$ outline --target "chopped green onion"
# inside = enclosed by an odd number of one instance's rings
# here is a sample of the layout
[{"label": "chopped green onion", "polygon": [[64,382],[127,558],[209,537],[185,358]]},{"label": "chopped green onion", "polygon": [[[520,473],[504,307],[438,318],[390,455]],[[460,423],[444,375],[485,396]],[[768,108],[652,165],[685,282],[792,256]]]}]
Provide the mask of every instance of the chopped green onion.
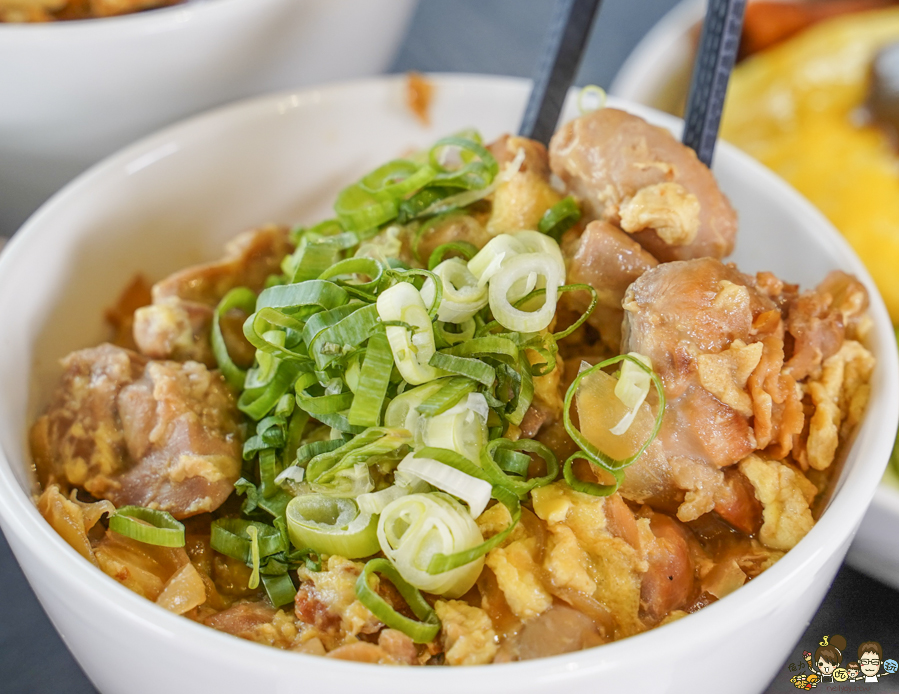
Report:
[{"label": "chopped green onion", "polygon": [[394,362],[390,346],[385,333],[377,330],[369,340],[365,357],[348,415],[348,420],[351,424],[359,426],[377,426],[380,420],[381,412]]},{"label": "chopped green onion", "polygon": [[256,302],[256,295],[246,287],[238,287],[227,292],[214,310],[211,337],[212,350],[218,366],[224,378],[232,388],[239,390],[243,388],[246,376],[246,371],[235,364],[229,355],[221,328],[221,318],[229,311],[233,309],[239,309],[251,315],[254,311]]},{"label": "chopped green onion", "polygon": [[415,332],[411,334],[409,330],[401,327],[388,326],[385,330],[396,365],[404,379],[411,384],[418,385],[435,379],[442,375],[440,370],[430,365],[429,360],[436,351],[432,324],[420,293],[409,282],[400,282],[379,295],[377,301],[377,313],[383,321],[401,321],[413,326]]},{"label": "chopped green onion", "polygon": [[[442,284],[442,298],[437,306],[436,316],[440,321],[452,323],[461,323],[470,319],[488,304],[488,292],[486,287],[480,286],[477,278],[469,271],[465,262],[458,258],[452,258],[441,263],[432,270]],[[421,296],[426,306],[433,307],[436,299],[436,282],[429,277],[422,287]]]},{"label": "chopped green onion", "polygon": [[428,395],[414,408],[420,413],[425,416],[431,417],[442,414],[458,403],[465,396],[477,389],[477,383],[467,377],[451,377],[440,381],[441,387]]},{"label": "chopped green onion", "polygon": [[463,241],[451,242],[439,245],[432,251],[428,261],[428,269],[433,270],[442,262],[447,253],[456,253],[467,261],[471,259],[478,251],[477,247],[473,244]]},{"label": "chopped green onion", "polygon": [[489,410],[484,396],[479,393],[471,393],[447,411],[437,415],[423,418],[420,423],[420,437],[425,445],[454,451],[473,461],[478,461],[480,454],[487,442],[487,421]]},{"label": "chopped green onion", "polygon": [[430,359],[429,364],[443,371],[465,377],[489,387],[496,381],[496,370],[488,364],[477,359],[451,355],[441,352],[436,352]]},{"label": "chopped green onion", "polygon": [[286,517],[290,539],[293,545],[299,549],[308,548],[320,554],[338,555],[350,559],[362,558],[377,553],[379,546],[377,534],[377,517],[361,512],[351,499],[330,497],[320,494],[309,494],[295,497],[287,506]]},{"label": "chopped green onion", "polygon": [[[501,325],[509,330],[521,332],[537,332],[547,328],[555,314],[559,287],[564,284],[564,274],[560,273],[557,265],[554,260],[540,253],[523,253],[504,261],[499,270],[489,281],[489,304],[494,317]],[[513,306],[510,302],[510,292],[517,284],[532,278],[544,277],[546,291],[543,304],[540,308],[532,312],[522,310]]]},{"label": "chopped green onion", "polygon": [[119,534],[146,544],[167,547],[183,547],[185,543],[184,525],[178,521],[168,512],[136,506],[122,506],[109,520],[109,528]]},{"label": "chopped green onion", "polygon": [[433,574],[421,567],[427,567],[435,554],[453,554],[481,545],[483,538],[469,511],[452,497],[440,492],[424,494],[412,494],[401,497],[387,506],[382,512],[378,522],[377,533],[381,549],[406,581],[418,589],[456,599],[472,588],[484,565],[483,555],[449,571]]},{"label": "chopped green onion", "polygon": [[[436,637],[440,629],[440,623],[434,611],[417,589],[407,583],[389,561],[380,558],[370,560],[364,567],[356,583],[356,595],[361,603],[388,627],[402,631],[416,643],[428,643]],[[420,622],[413,620],[400,614],[372,589],[369,583],[369,576],[375,572],[380,573],[387,577],[401,595]]]},{"label": "chopped green onion", "polygon": [[374,464],[379,456],[394,452],[413,441],[410,433],[403,429],[370,427],[347,443],[331,452],[321,454],[312,459],[306,467],[307,480],[320,484],[326,484],[334,480],[336,473],[353,467],[356,463]]},{"label": "chopped green onion", "polygon": [[590,316],[596,308],[598,301],[598,294],[595,288],[586,284],[571,284],[560,287],[559,294],[566,292],[573,291],[587,291],[591,297],[587,310],[573,323],[567,328],[559,332],[553,334],[554,339],[557,341],[567,337],[580,327]]},{"label": "chopped green onion", "polygon": [[538,230],[559,242],[564,233],[580,220],[581,212],[579,207],[573,197],[569,196],[554,205],[545,212],[538,225]]},{"label": "chopped green onion", "polygon": [[484,480],[467,474],[453,467],[415,453],[410,453],[400,463],[397,469],[405,473],[414,475],[431,485],[461,500],[467,504],[473,518],[477,518],[484,510],[491,496],[492,488],[491,484]]},{"label": "chopped green onion", "polygon": [[245,531],[250,540],[252,573],[248,583],[248,588],[252,590],[258,587],[260,580],[259,566],[260,562],[258,535],[258,530],[255,526],[249,525]]},{"label": "chopped green onion", "polygon": [[218,552],[239,560],[252,567],[253,560],[253,550],[249,537],[248,528],[255,527],[257,534],[256,542],[260,559],[287,550],[279,531],[273,526],[258,522],[234,518],[221,518],[212,522],[210,540],[211,548]]},{"label": "chopped green onion", "polygon": [[297,591],[289,574],[285,573],[280,575],[274,575],[262,574],[261,579],[269,599],[274,607],[278,607],[295,602],[294,601]]},{"label": "chopped green onion", "polygon": [[635,352],[628,353],[636,360],[642,362],[651,370],[648,372],[636,366],[634,362],[627,360],[623,362],[617,384],[614,390],[615,396],[629,409],[616,426],[610,430],[612,434],[619,436],[625,433],[633,422],[640,408],[649,392],[651,382],[652,364],[650,358]]}]

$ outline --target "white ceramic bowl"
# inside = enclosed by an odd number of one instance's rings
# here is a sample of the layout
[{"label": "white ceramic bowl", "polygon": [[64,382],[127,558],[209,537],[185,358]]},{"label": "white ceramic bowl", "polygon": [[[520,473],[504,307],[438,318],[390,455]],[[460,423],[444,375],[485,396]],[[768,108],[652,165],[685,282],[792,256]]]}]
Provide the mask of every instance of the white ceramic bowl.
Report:
[{"label": "white ceramic bowl", "polygon": [[[683,0],[661,19],[636,47],[622,66],[610,88],[610,93],[621,98],[675,113],[684,103],[695,55],[695,28],[704,16],[705,0]],[[854,567],[881,581],[899,589],[899,474],[892,468],[887,470],[846,559]],[[893,389],[899,388],[899,382],[894,382]]]},{"label": "white ceramic bowl", "polygon": [[[899,393],[884,386],[899,378],[895,344],[886,311],[865,270],[844,241],[815,209],[768,171],[725,144],[718,150],[715,173],[741,215],[742,229],[735,258],[745,271],[768,269],[789,280],[811,285],[835,267],[855,273],[872,290],[873,347],[878,359],[870,406],[838,481],[832,503],[807,537],[767,572],[723,600],[673,624],[593,650],[524,663],[453,669],[377,667],[277,651],[225,635],[164,611],[105,576],[69,547],[38,515],[30,495],[33,483],[25,435],[58,372],[57,357],[102,339],[101,313],[138,269],[155,278],[193,261],[217,256],[225,239],[247,227],[270,221],[312,221],[324,217],[337,190],[370,168],[410,147],[425,146],[441,135],[475,124],[488,139],[517,127],[529,87],[525,81],[491,77],[437,76],[431,128],[424,127],[405,109],[403,78],[386,78],[262,98],[201,116],[150,137],[103,162],[64,189],[33,216],[0,256],[0,446],[0,524],[39,599],[86,673],[102,692],[210,691],[222,693],[324,691],[345,692],[362,688],[369,694],[515,691],[520,693],[622,691],[719,692],[722,684],[711,672],[724,673],[730,692],[758,692],[767,684],[804,629],[827,590],[883,472],[899,410]],[[649,119],[677,130],[677,121],[644,108],[626,106]],[[698,678],[694,664],[715,665]]]},{"label": "white ceramic bowl", "polygon": [[276,90],[375,74],[388,67],[415,5],[414,0],[189,0],[186,4],[122,17],[30,25],[0,24],[0,235],[11,235],[43,201],[85,168],[138,138],[194,113],[237,99]]}]

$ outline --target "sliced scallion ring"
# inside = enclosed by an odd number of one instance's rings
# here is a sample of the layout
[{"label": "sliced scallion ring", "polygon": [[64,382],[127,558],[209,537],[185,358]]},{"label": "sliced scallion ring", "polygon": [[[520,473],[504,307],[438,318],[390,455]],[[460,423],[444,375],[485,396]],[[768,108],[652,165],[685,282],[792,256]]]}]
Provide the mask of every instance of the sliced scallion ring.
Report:
[{"label": "sliced scallion ring", "polygon": [[310,494],[295,497],[287,506],[286,517],[291,542],[298,549],[310,549],[320,554],[334,554],[351,559],[367,557],[378,552],[377,517],[361,512],[351,499],[330,497],[320,494]]},{"label": "sliced scallion ring", "polygon": [[136,506],[122,506],[109,521],[109,528],[119,534],[146,544],[167,547],[183,547],[185,543],[184,525],[178,521],[168,512]]},{"label": "sliced scallion ring", "polygon": [[[394,566],[388,560],[379,558],[366,563],[356,583],[356,595],[360,602],[388,627],[402,631],[416,643],[427,643],[436,638],[441,626],[436,614],[418,590],[405,581]],[[421,621],[416,621],[400,614],[372,589],[369,583],[369,578],[372,573],[379,573],[387,577],[404,599],[412,611]]]}]

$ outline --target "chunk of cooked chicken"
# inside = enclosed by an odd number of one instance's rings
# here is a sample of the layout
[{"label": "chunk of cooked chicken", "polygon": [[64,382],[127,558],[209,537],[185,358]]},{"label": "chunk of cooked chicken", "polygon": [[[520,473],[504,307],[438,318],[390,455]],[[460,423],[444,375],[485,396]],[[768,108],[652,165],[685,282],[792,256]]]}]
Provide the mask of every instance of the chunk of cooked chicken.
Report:
[{"label": "chunk of cooked chicken", "polygon": [[[621,340],[621,329],[624,313],[622,302],[628,287],[644,273],[658,264],[655,258],[625,233],[607,222],[592,221],[579,237],[567,236],[561,248],[567,264],[567,283],[572,284],[588,284],[597,291],[597,306],[587,321],[599,332],[603,342],[615,351],[619,348]],[[568,292],[562,295],[567,305],[579,314],[587,310],[590,302],[590,296],[585,292]]]},{"label": "chunk of cooked chicken", "polygon": [[[285,227],[268,226],[240,234],[227,244],[225,257],[220,260],[183,269],[156,283],[152,290],[153,304],[138,309],[134,315],[134,339],[140,351],[151,358],[181,361],[193,360],[215,368],[216,362],[211,348],[210,335],[214,308],[225,294],[235,287],[244,286],[257,292],[262,289],[268,276],[279,272],[281,261],[293,248],[288,231]],[[233,340],[243,340],[243,335],[236,331]]]},{"label": "chunk of cooked chicken", "polygon": [[[627,498],[667,509],[678,494],[673,488],[685,492],[677,515],[683,521],[692,520],[716,507],[728,514],[735,527],[755,525],[753,508],[733,496],[741,490],[726,481],[720,469],[735,464],[757,449],[767,448],[773,457],[785,458],[804,423],[800,389],[784,367],[784,324],[780,311],[767,292],[756,287],[757,281],[712,258],[663,264],[646,273],[629,288],[625,301],[625,332],[621,351],[636,351],[649,357],[663,381],[667,400],[666,412],[659,438],[628,472],[621,493]],[[749,514],[739,519],[737,512]]]},{"label": "chunk of cooked chicken", "polygon": [[577,118],[560,128],[550,142],[550,162],[552,169],[582,202],[588,215],[622,227],[659,261],[682,260],[707,256],[721,258],[732,252],[737,226],[736,214],[707,167],[698,160],[693,151],[679,142],[666,130],[649,124],[639,117],[615,109],[604,108]]},{"label": "chunk of cooked chicken", "polygon": [[233,397],[220,375],[197,363],[155,362],[128,350],[108,345],[74,352],[63,360],[64,374],[47,411],[33,426],[31,437],[32,451],[42,482],[82,488],[98,498],[108,499],[118,506],[131,504],[166,510],[178,519],[217,509],[231,493],[241,467],[238,414]]}]

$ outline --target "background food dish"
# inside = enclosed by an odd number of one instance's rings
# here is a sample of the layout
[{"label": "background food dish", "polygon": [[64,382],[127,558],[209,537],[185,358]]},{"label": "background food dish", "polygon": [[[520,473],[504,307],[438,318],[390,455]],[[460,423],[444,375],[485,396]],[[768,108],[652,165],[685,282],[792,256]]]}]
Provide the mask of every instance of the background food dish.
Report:
[{"label": "background food dish", "polygon": [[[669,12],[637,46],[622,67],[611,88],[613,93],[664,109],[676,110],[688,83],[694,46],[693,28],[703,15],[703,1],[685,0]],[[876,494],[868,515],[864,521],[848,558],[850,564],[895,587],[899,587],[899,512],[899,477],[893,468],[886,475]],[[892,16],[897,16],[898,10],[891,10]]]},{"label": "background food dish", "polygon": [[[430,129],[422,128],[402,106],[405,81],[398,79],[267,98],[197,119],[134,146],[73,184],[39,213],[4,253],[0,275],[0,314],[22,327],[8,339],[0,375],[6,386],[0,400],[0,437],[5,456],[20,462],[12,468],[0,467],[0,497],[4,529],[44,604],[101,690],[117,691],[127,684],[132,692],[204,687],[221,691],[267,688],[302,679],[305,687],[328,686],[340,691],[361,675],[356,666],[317,661],[313,669],[301,655],[277,653],[224,637],[156,609],[93,570],[42,522],[19,486],[28,482],[23,466],[22,432],[42,403],[33,396],[25,413],[20,406],[28,391],[38,393],[57,372],[53,356],[100,337],[100,318],[83,307],[108,304],[133,270],[132,258],[153,277],[202,257],[210,257],[234,229],[254,225],[261,219],[310,220],[323,215],[336,188],[406,146],[422,146],[436,133],[456,130],[475,116],[487,139],[514,125],[526,96],[525,83],[457,77],[438,80]],[[890,441],[880,420],[870,417],[864,422],[832,505],[806,539],[762,576],[721,602],[675,624],[594,651],[505,668],[444,674],[436,681],[428,671],[418,674],[386,669],[364,670],[368,691],[467,689],[504,682],[520,691],[541,691],[560,684],[592,692],[598,676],[609,686],[627,688],[648,657],[672,691],[718,691],[714,678],[698,682],[682,664],[701,655],[729,672],[741,667],[744,657],[737,645],[747,639],[756,644],[757,667],[733,683],[735,691],[756,691],[768,681],[826,591],[880,472]],[[761,242],[739,245],[735,259],[749,271],[767,268],[807,285],[827,270],[840,265],[864,278],[864,270],[816,212],[750,160],[722,146],[717,177],[743,216],[743,235]],[[870,409],[889,422],[897,416],[899,395],[883,387],[884,379],[899,378],[897,360],[883,307],[875,296],[872,313],[878,326],[873,345],[881,366]],[[45,241],[64,219],[68,233],[56,234],[54,251],[47,254]],[[36,347],[30,382],[20,365],[29,362],[33,343]],[[88,636],[98,632],[119,635],[98,643]],[[19,286],[23,301],[4,289]],[[351,108],[360,101],[368,105],[364,111]],[[764,243],[764,230],[778,234]]]},{"label": "background food dish", "polygon": [[0,24],[0,171],[0,235],[11,235],[47,197],[91,164],[133,140],[175,120],[229,101],[279,89],[377,73],[388,67],[415,4],[411,0],[194,0],[188,3],[121,17],[45,24]]}]

